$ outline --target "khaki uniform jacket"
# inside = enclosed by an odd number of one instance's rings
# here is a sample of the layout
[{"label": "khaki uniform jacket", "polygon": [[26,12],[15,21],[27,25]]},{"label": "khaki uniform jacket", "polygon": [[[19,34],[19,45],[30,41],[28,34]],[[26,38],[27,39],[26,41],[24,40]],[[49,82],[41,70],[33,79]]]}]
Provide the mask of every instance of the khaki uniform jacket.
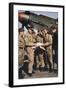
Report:
[{"label": "khaki uniform jacket", "polygon": [[25,41],[23,36],[22,38],[19,34],[18,39],[18,47],[21,48],[19,47],[24,48],[25,46]]},{"label": "khaki uniform jacket", "polygon": [[42,37],[38,35],[37,34],[36,41],[42,43],[43,43],[43,37]]},{"label": "khaki uniform jacket", "polygon": [[52,36],[49,34],[47,34],[44,39],[45,39],[45,42],[49,45],[46,47],[48,54],[48,55],[52,57]]},{"label": "khaki uniform jacket", "polygon": [[26,32],[25,39],[26,46],[30,45],[34,45],[35,40],[34,35],[27,33]]}]

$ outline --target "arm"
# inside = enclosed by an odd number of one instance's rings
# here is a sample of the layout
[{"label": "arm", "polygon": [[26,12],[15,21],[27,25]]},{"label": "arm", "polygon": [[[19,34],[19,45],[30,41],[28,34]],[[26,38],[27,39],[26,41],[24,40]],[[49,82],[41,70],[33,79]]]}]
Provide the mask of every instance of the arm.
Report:
[{"label": "arm", "polygon": [[48,40],[46,43],[45,42],[43,46],[45,47],[46,45],[46,47],[52,45],[52,37],[53,36],[49,35]]},{"label": "arm", "polygon": [[25,45],[31,47],[37,45],[33,43],[29,43],[31,44],[27,44]]}]

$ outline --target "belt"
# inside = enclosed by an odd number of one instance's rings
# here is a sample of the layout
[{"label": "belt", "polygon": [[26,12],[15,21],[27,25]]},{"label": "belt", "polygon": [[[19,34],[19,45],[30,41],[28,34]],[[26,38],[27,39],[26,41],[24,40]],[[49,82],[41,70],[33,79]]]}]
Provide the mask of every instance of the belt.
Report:
[{"label": "belt", "polygon": [[33,46],[25,45],[27,46],[25,47],[35,47]]},{"label": "belt", "polygon": [[19,49],[23,49],[23,47],[19,47]]}]

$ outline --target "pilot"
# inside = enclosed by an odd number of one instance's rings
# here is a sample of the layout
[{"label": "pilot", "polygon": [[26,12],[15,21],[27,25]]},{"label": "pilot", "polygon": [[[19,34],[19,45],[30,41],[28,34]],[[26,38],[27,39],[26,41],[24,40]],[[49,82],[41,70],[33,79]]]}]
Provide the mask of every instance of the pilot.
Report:
[{"label": "pilot", "polygon": [[24,58],[25,50],[24,51],[25,45],[24,35],[24,31],[21,27],[19,30],[18,39],[18,59],[19,71],[19,78],[23,78],[22,69],[21,68],[24,62]]},{"label": "pilot", "polygon": [[18,51],[19,57],[18,56],[19,60],[18,62],[20,66],[21,65],[23,64],[24,54],[25,43],[24,36],[24,31],[21,27],[19,30],[18,41],[18,47],[19,47]]},{"label": "pilot", "polygon": [[[51,28],[51,29],[53,33],[53,45],[52,43],[53,51],[53,68],[55,72],[58,71],[58,25],[53,25]],[[55,62],[57,66],[55,69]]]},{"label": "pilot", "polygon": [[31,78],[33,72],[33,68],[34,60],[34,50],[33,46],[34,48],[35,39],[34,39],[33,26],[29,24],[27,26],[27,30],[28,30],[25,36],[26,47],[27,55],[29,60],[28,69],[28,74]]},{"label": "pilot", "polygon": [[[36,70],[44,71],[44,65],[45,67],[44,61],[44,57],[43,56],[44,52],[44,48],[42,48],[38,45],[35,50],[35,57],[36,61],[35,59],[36,63]],[[38,30],[38,34],[37,34],[36,39],[37,45],[39,43],[43,44],[43,43],[42,30]]]},{"label": "pilot", "polygon": [[44,40],[44,46],[47,52],[48,53],[44,53],[46,54],[45,57],[48,55],[46,63],[47,62],[49,65],[49,71],[51,72],[53,67],[52,64],[53,66],[52,53],[52,34],[51,36],[48,32],[48,28],[46,27],[45,26],[42,32]]}]

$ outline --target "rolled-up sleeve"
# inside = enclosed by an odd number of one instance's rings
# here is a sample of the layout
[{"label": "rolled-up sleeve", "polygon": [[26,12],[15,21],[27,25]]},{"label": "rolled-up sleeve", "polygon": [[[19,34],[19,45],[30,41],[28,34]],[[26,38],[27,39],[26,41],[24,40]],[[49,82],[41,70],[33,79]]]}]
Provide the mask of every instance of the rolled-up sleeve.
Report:
[{"label": "rolled-up sleeve", "polygon": [[49,35],[49,41],[48,41],[51,46],[52,44],[52,37],[53,36]]}]

